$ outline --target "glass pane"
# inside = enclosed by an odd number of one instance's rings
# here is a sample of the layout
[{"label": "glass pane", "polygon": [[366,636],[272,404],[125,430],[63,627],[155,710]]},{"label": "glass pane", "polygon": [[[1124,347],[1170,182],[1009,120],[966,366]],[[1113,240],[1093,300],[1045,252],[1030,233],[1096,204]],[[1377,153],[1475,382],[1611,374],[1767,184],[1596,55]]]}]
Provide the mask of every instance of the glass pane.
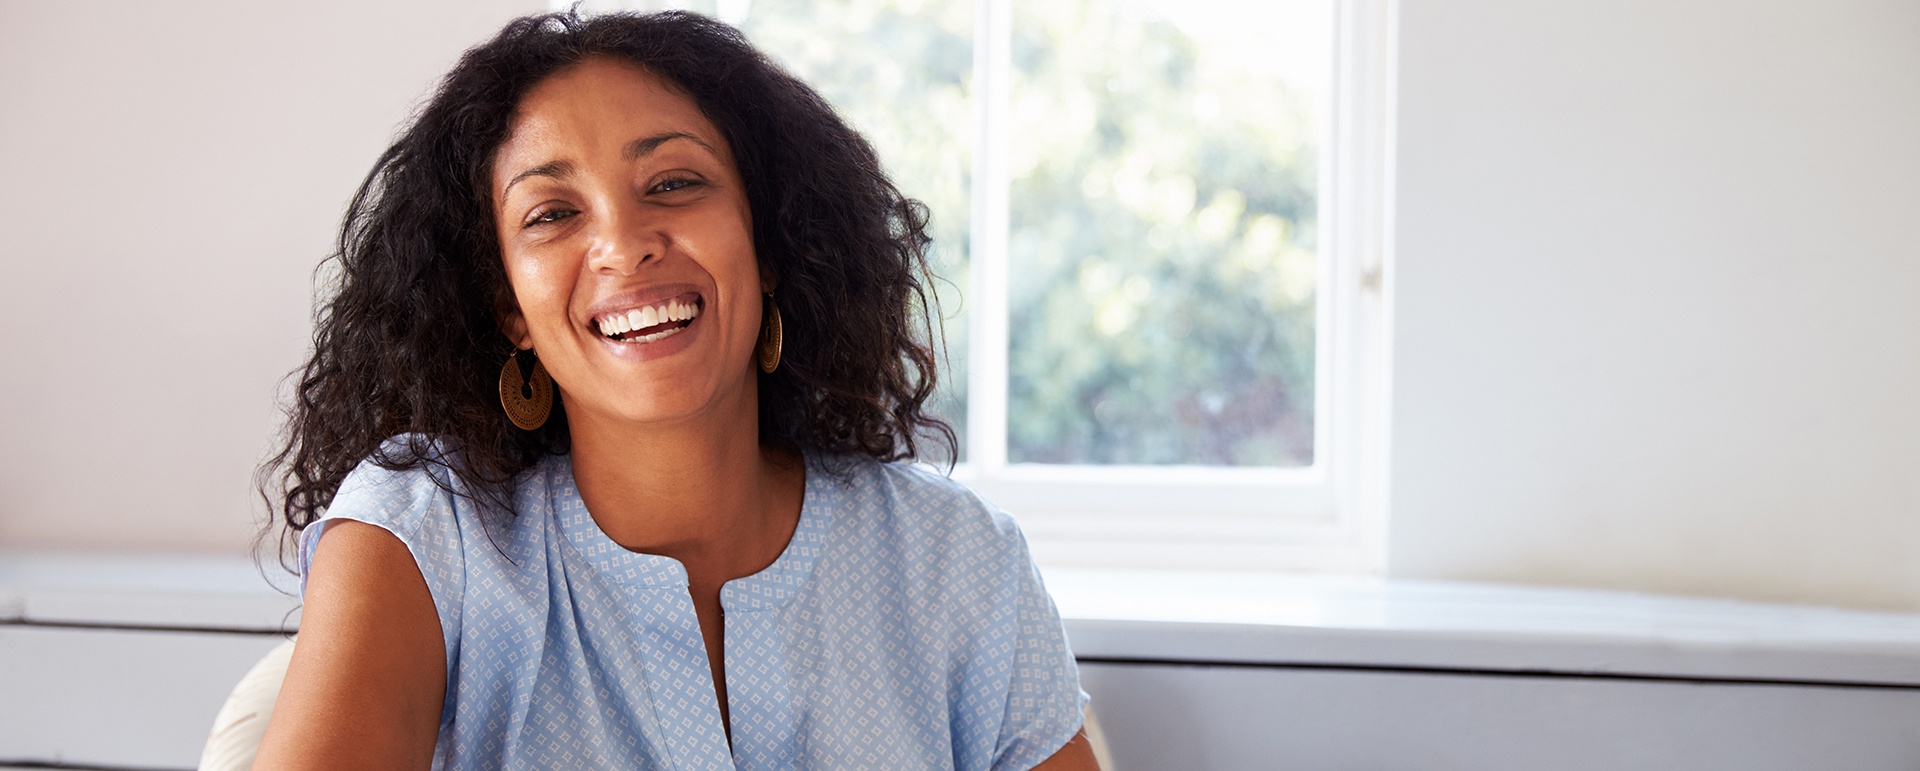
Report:
[{"label": "glass pane", "polygon": [[1242,3],[1225,0],[1050,0],[1014,3],[1011,171],[1009,461],[1038,463],[1299,466],[1313,463],[1317,185],[1320,127],[1330,81],[1331,0]]},{"label": "glass pane", "polygon": [[931,260],[937,279],[931,289],[939,304],[933,342],[942,350],[941,388],[934,400],[934,412],[950,422],[963,442],[966,435],[967,327],[961,293],[969,284],[967,245],[970,216],[972,31],[974,12],[971,0],[738,0],[716,3],[715,9],[746,32],[756,45],[824,95],[844,117],[871,142],[898,188],[929,206],[934,249]]}]

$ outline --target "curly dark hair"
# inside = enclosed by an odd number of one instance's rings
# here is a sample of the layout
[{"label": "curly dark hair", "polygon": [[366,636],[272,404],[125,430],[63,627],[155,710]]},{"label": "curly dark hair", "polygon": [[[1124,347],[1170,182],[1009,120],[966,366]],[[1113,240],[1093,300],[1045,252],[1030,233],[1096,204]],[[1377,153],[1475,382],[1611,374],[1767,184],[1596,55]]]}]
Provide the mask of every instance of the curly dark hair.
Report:
[{"label": "curly dark hair", "polygon": [[347,208],[335,253],[322,266],[331,296],[317,311],[312,356],[300,371],[281,449],[261,468],[261,492],[289,537],[321,517],[347,474],[365,458],[395,470],[442,464],[452,475],[432,474],[442,486],[511,513],[513,480],[543,455],[565,453],[570,445],[563,405],[535,432],[513,427],[498,404],[497,377],[514,348],[498,321],[515,308],[491,214],[491,164],[522,99],[536,84],[590,57],[614,56],[658,75],[688,94],[731,145],[752,214],[752,235],[761,269],[776,280],[786,342],[779,369],[759,381],[759,431],[762,444],[825,457],[916,458],[927,440],[952,459],[957,441],[952,429],[925,409],[936,383],[926,209],[889,182],[873,149],[813,90],[754,49],[737,29],[697,14],[670,12],[647,15],[562,13],[515,19],[490,41],[467,51],[415,118],[378,160]]}]

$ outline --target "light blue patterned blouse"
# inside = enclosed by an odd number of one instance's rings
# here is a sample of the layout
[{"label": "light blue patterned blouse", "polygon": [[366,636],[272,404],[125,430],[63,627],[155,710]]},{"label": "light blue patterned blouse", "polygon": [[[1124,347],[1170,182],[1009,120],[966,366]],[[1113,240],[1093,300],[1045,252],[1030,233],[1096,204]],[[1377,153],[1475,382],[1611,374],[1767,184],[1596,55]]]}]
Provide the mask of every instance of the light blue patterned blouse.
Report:
[{"label": "light blue patterned blouse", "polygon": [[[471,500],[444,492],[424,470],[390,471],[365,462],[344,481],[325,517],[364,521],[391,531],[411,549],[437,606],[445,638],[448,686],[433,767],[455,769],[1027,769],[1052,755],[1080,729],[1084,698],[1058,616],[1012,519],[949,479],[908,466],[855,460],[846,478],[835,478],[809,458],[802,513],[791,542],[771,567],[723,586],[724,652],[732,731],[731,751],[723,729],[684,567],[672,558],[631,552],[615,544],[590,517],[575,487],[568,456],[552,456],[526,473],[516,490],[516,519],[483,521]],[[306,529],[301,542],[304,569],[326,522]]]}]

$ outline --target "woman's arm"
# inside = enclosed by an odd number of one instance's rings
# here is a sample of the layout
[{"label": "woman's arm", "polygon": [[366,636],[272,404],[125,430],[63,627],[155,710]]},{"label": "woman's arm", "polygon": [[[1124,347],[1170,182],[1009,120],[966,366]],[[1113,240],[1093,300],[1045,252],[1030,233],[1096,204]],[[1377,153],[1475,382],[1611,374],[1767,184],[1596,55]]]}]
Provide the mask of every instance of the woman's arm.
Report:
[{"label": "woman's arm", "polygon": [[1031,771],[1101,771],[1085,731],[1082,730],[1057,752],[1046,760],[1034,767]]},{"label": "woman's arm", "polygon": [[327,525],[309,565],[299,639],[254,767],[258,769],[427,769],[431,765],[446,686],[446,656],[442,631],[429,589],[407,547],[389,531],[360,522],[344,520]]}]

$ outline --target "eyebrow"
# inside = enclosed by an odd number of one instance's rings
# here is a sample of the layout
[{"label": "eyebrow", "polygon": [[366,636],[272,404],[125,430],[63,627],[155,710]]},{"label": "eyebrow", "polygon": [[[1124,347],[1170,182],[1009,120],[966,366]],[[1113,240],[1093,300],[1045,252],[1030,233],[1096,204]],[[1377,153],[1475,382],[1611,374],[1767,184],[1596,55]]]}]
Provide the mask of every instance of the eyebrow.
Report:
[{"label": "eyebrow", "polygon": [[[632,141],[623,149],[623,159],[631,161],[651,154],[668,141],[683,139],[694,142],[718,157],[718,151],[699,137],[681,132],[667,132]],[[502,189],[502,198],[517,183],[530,177],[541,176],[562,180],[573,173],[573,165],[565,161],[554,161],[522,171],[510,179]]]},{"label": "eyebrow", "polygon": [[573,165],[565,161],[554,161],[522,171],[510,179],[502,189],[501,196],[503,200],[512,187],[524,179],[537,176],[543,176],[555,179],[563,179],[573,173]]},{"label": "eyebrow", "polygon": [[623,154],[626,160],[635,160],[650,154],[666,142],[677,139],[684,139],[692,141],[717,156],[719,155],[718,151],[699,137],[681,132],[667,132],[637,140],[627,145]]}]

